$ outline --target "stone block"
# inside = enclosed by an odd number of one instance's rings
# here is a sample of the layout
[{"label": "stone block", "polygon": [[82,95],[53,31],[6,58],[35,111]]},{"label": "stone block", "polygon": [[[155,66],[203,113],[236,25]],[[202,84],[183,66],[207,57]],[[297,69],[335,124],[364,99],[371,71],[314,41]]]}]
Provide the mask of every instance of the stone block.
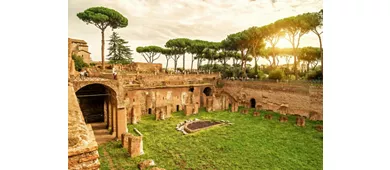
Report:
[{"label": "stone block", "polygon": [[248,109],[243,109],[242,111],[241,109],[241,114],[248,114]]},{"label": "stone block", "polygon": [[262,105],[257,105],[256,108],[256,110],[262,110]]},{"label": "stone block", "polygon": [[286,116],[282,116],[284,115],[280,116],[279,121],[282,122],[287,122],[288,121],[288,117]]},{"label": "stone block", "polygon": [[131,135],[132,137],[132,134],[130,133],[124,133],[121,135],[121,139],[122,147],[123,147],[127,149],[128,147],[128,140]]},{"label": "stone block", "polygon": [[253,116],[260,116],[260,112],[255,111],[254,113],[253,111]]},{"label": "stone block", "polygon": [[317,131],[322,132],[323,132],[323,125],[316,125],[315,128]]},{"label": "stone block", "polygon": [[142,136],[133,136],[133,135],[128,137],[128,148],[127,148],[131,158],[142,155],[143,153],[144,155],[143,151],[143,147]]},{"label": "stone block", "polygon": [[273,115],[271,114],[266,114],[265,117],[265,119],[267,119],[271,120],[273,117]]},{"label": "stone block", "polygon": [[116,119],[117,117],[116,125],[117,123],[116,133],[116,137],[117,139],[121,139],[121,136],[120,135],[127,132],[127,128],[126,113],[126,108],[118,108],[117,111],[117,115]]},{"label": "stone block", "polygon": [[322,115],[317,112],[313,111],[311,112],[310,112],[309,116],[309,120],[313,120],[314,121],[318,120],[322,120]]},{"label": "stone block", "polygon": [[138,164],[138,168],[141,170],[144,170],[151,166],[155,166],[156,165],[154,161],[150,159],[143,161]]},{"label": "stone block", "polygon": [[164,168],[154,167],[149,170],[166,170]]},{"label": "stone block", "polygon": [[142,114],[140,105],[134,105],[132,111],[132,116],[131,121],[132,119],[131,123],[133,124],[137,124],[140,120],[141,122],[141,116]]},{"label": "stone block", "polygon": [[193,105],[195,106],[194,107],[193,114],[197,114],[199,111],[199,104],[197,103]]},{"label": "stone block", "polygon": [[301,126],[301,127],[305,126],[305,118],[301,116],[300,116],[296,118],[296,124],[297,126]]},{"label": "stone block", "polygon": [[166,117],[168,118],[172,117],[172,106],[168,104],[166,107]]},{"label": "stone block", "polygon": [[193,114],[194,106],[191,104],[187,104],[189,105],[185,105],[185,111],[184,111],[186,116],[188,116],[192,114]]}]

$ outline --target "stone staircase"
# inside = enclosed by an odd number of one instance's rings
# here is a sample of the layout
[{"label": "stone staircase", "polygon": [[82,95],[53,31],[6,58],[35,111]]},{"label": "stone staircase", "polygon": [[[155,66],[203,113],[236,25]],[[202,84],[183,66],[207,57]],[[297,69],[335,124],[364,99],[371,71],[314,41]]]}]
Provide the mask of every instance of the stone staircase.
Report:
[{"label": "stone staircase", "polygon": [[115,139],[115,135],[114,134],[110,134],[107,128],[106,129],[106,124],[103,122],[99,123],[91,123],[92,129],[93,129],[97,144],[99,145],[113,140]]}]

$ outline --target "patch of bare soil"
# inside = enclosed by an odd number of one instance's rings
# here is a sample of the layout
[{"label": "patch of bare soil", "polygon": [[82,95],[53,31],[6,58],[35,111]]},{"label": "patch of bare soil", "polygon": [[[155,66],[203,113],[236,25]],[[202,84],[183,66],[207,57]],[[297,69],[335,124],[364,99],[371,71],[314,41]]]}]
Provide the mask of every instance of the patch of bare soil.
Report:
[{"label": "patch of bare soil", "polygon": [[194,122],[188,125],[187,127],[192,130],[200,129],[211,126],[218,124],[222,124],[218,122],[204,121],[200,121],[198,122]]}]

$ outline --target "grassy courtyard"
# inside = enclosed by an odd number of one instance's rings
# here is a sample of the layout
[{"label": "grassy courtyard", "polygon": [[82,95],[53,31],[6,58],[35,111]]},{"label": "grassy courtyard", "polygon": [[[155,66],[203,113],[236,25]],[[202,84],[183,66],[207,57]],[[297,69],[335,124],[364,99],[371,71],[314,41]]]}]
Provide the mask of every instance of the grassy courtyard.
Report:
[{"label": "grassy courtyard", "polygon": [[[107,143],[99,146],[101,169],[138,169],[137,164],[142,161],[148,159],[153,159],[158,167],[164,168],[168,170],[179,169],[243,169],[247,170],[258,169],[290,169],[294,170],[313,169],[322,169],[323,163],[323,133],[315,130],[314,125],[323,123],[306,120],[306,127],[299,127],[295,125],[295,116],[289,116],[289,122],[285,123],[278,122],[279,114],[273,113],[273,120],[264,119],[264,114],[269,112],[262,111],[260,117],[253,117],[251,113],[247,115],[243,115],[239,113],[220,112],[208,113],[203,110],[198,114],[187,117],[181,112],[173,113],[173,117],[163,121],[155,121],[153,115],[144,116],[139,124],[135,125],[128,125],[129,131],[134,134],[133,127],[137,128],[143,135],[144,148],[145,154],[135,158],[130,158],[126,150],[121,147],[120,141]],[[220,126],[207,129],[192,134],[184,135],[175,129],[176,124],[185,120],[194,118],[203,119],[228,120],[235,124],[228,126]]]}]

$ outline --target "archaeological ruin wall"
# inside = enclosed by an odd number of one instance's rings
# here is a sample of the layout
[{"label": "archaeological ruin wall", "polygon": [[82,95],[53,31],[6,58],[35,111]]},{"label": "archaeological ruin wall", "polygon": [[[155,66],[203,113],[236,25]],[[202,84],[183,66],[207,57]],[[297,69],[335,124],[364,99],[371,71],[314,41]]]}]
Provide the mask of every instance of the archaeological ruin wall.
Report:
[{"label": "archaeological ruin wall", "polygon": [[74,90],[72,86],[68,86],[68,169],[98,169],[100,166],[98,150],[98,146],[95,140],[95,137],[91,126],[86,124],[79,106]]},{"label": "archaeological ruin wall", "polygon": [[252,105],[256,106],[260,106],[265,110],[271,110],[277,112],[281,112],[281,109],[284,109],[282,113],[283,114],[301,115],[314,120],[323,120],[323,96],[322,85],[306,83],[293,83],[250,81],[231,81],[225,80],[221,82],[224,84],[222,89],[233,96],[239,101],[241,106],[252,107]]}]

